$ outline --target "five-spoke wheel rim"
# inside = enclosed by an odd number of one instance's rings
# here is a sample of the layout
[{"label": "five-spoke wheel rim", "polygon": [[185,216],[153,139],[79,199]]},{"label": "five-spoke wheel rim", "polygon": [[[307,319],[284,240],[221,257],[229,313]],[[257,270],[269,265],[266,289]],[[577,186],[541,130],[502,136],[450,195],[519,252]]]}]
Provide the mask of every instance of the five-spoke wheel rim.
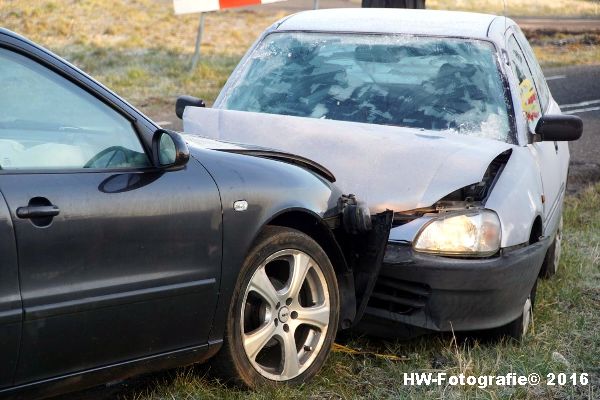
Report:
[{"label": "five-spoke wheel rim", "polygon": [[320,266],[307,254],[299,250],[287,249],[275,253],[266,259],[255,271],[248,284],[244,294],[241,312],[241,335],[243,347],[250,363],[263,376],[274,381],[283,381],[292,379],[303,373],[314,361],[321,349],[327,333],[330,316],[330,304],[328,286]]}]

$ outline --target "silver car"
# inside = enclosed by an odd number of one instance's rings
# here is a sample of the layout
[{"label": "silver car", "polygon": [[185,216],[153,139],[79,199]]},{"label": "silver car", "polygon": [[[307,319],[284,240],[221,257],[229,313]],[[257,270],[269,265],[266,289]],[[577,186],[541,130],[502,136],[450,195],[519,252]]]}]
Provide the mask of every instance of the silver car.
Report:
[{"label": "silver car", "polygon": [[466,331],[495,329],[519,339],[528,331],[538,276],[552,276],[559,266],[562,212],[569,161],[568,141],[579,138],[583,129],[580,118],[561,114],[526,38],[513,20],[499,16],[459,12],[383,9],[337,9],[298,13],[279,21],[265,31],[236,68],[212,108],[187,107],[183,115],[185,131],[221,140],[248,143],[298,154],[324,164],[335,174],[342,189],[367,201],[372,214],[393,210],[394,220],[383,262],[358,329],[387,336],[411,336],[434,331]]}]

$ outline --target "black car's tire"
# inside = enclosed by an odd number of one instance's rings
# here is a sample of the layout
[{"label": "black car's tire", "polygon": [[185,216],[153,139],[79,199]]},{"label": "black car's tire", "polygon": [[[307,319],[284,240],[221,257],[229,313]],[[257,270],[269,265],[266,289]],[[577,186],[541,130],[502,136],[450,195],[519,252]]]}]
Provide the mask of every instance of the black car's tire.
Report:
[{"label": "black car's tire", "polygon": [[561,215],[561,217],[558,228],[554,239],[546,254],[542,267],[540,271],[540,277],[547,279],[550,278],[556,274],[558,270],[560,261],[562,242],[563,219]]},{"label": "black car's tire", "polygon": [[335,272],[331,263],[323,249],[310,237],[296,230],[280,227],[267,227],[257,240],[248,255],[241,270],[232,298],[226,326],[223,346],[215,358],[213,368],[218,375],[235,384],[253,388],[262,385],[278,382],[290,384],[299,384],[313,377],[323,367],[336,334],[339,315],[339,295]]},{"label": "black car's tire", "polygon": [[537,279],[523,307],[523,313],[515,320],[507,324],[496,329],[495,333],[498,338],[502,338],[504,337],[520,341],[528,334],[530,327],[533,323],[533,311],[535,303],[537,284]]}]

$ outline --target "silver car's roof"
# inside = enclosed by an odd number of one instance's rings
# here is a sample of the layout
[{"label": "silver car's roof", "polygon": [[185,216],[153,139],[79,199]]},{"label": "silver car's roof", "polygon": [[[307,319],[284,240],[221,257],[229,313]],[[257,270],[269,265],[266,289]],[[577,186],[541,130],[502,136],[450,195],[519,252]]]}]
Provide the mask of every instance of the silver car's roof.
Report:
[{"label": "silver car's roof", "polygon": [[285,19],[276,27],[276,31],[311,31],[334,32],[387,33],[425,35],[467,37],[479,39],[494,40],[491,36],[499,32],[491,32],[492,26],[509,26],[515,23],[511,20],[504,17],[488,14],[450,11],[428,10],[359,8],[351,9],[328,9],[300,12]]}]

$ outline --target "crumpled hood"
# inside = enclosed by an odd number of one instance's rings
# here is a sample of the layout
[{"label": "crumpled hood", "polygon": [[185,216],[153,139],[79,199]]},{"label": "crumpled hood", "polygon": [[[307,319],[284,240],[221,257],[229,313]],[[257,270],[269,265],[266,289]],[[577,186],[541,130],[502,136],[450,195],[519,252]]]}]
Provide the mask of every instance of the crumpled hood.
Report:
[{"label": "crumpled hood", "polygon": [[488,166],[496,156],[510,148],[509,144],[487,139],[466,136],[453,133],[340,121],[326,120],[205,108],[187,107],[183,115],[184,132],[224,141],[246,143],[296,154],[313,160],[331,170],[337,179],[337,183],[344,193],[353,193],[368,204],[372,212],[377,213],[387,209],[401,211],[430,206],[453,191],[481,181]]},{"label": "crumpled hood", "polygon": [[195,148],[221,151],[281,161],[287,163],[296,165],[309,170],[321,176],[330,182],[335,182],[335,176],[325,167],[311,160],[301,156],[278,150],[257,146],[250,144],[236,143],[212,139],[194,134],[185,134],[184,132],[183,136],[193,153]]}]

